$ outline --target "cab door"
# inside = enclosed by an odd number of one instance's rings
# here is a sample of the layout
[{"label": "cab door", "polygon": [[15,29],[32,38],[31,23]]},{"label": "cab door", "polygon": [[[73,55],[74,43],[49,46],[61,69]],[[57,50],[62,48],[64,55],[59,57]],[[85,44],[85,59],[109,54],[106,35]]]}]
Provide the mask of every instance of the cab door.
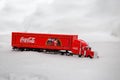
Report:
[{"label": "cab door", "polygon": [[79,55],[81,51],[80,46],[80,41],[79,40],[75,40],[72,45],[72,53],[78,55]]}]

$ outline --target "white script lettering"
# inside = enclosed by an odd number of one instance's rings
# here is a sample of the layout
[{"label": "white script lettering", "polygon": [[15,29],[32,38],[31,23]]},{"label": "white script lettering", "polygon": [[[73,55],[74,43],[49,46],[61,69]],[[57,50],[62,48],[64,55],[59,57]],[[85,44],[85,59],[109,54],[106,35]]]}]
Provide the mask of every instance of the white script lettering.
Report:
[{"label": "white script lettering", "polygon": [[26,38],[22,37],[20,39],[20,43],[35,43],[35,38],[34,37],[30,37]]}]

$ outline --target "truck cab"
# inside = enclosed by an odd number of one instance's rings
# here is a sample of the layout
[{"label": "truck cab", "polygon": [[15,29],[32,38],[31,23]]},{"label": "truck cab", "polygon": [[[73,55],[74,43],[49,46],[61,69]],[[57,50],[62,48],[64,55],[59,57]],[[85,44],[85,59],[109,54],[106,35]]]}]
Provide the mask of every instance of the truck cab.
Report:
[{"label": "truck cab", "polygon": [[94,51],[92,51],[90,46],[83,40],[79,39],[80,40],[74,40],[72,47],[72,53],[79,56],[80,57],[88,57],[93,58],[94,56]]}]

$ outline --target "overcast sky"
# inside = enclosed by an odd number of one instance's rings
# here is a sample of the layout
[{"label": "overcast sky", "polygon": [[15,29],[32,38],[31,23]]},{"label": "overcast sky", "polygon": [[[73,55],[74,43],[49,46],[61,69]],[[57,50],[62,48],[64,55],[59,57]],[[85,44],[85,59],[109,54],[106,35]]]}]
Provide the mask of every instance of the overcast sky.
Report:
[{"label": "overcast sky", "polygon": [[68,33],[73,32],[79,33],[80,32],[84,32],[103,31],[108,32],[110,31],[118,35],[119,33],[120,27],[120,1],[118,0],[0,0],[0,30],[1,32],[20,31],[26,31],[53,32],[64,32]]}]

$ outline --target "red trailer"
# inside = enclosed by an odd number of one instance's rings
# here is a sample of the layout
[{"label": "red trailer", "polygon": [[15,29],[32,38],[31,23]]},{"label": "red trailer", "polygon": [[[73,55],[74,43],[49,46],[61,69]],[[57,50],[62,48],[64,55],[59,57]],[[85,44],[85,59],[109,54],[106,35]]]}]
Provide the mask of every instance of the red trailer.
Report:
[{"label": "red trailer", "polygon": [[94,57],[94,53],[85,41],[78,39],[78,35],[74,35],[58,34],[51,34],[35,33],[19,32],[12,32],[12,44],[11,44],[13,48],[13,50],[18,50],[22,51],[27,50],[27,51],[29,50],[36,51],[49,52],[53,51],[51,52],[57,52],[62,54],[63,56],[63,54],[72,55],[74,54],[79,56],[80,58],[81,56],[93,58]]}]

